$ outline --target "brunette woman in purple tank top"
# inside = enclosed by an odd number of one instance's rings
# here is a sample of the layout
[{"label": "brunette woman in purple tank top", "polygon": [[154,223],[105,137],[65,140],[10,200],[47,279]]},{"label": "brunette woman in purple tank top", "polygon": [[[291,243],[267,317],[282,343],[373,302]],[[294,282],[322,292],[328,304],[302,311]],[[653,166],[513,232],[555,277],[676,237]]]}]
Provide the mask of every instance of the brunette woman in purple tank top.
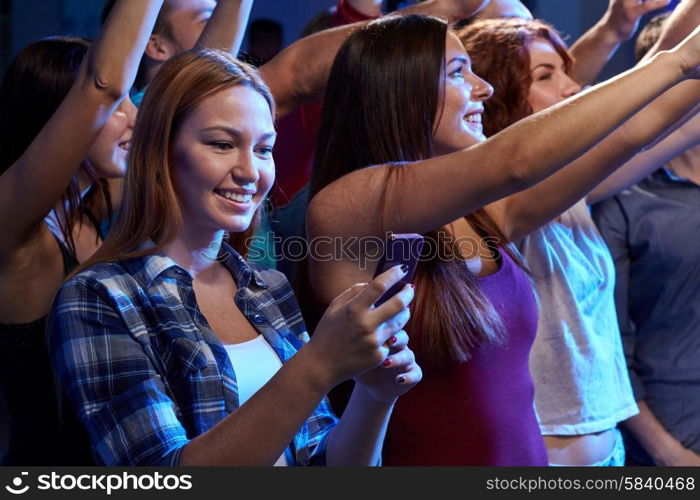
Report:
[{"label": "brunette woman in purple tank top", "polygon": [[[537,325],[533,292],[519,261],[508,251],[503,229],[481,207],[537,183],[586,151],[660,92],[676,83],[674,74],[657,61],[624,75],[616,81],[574,98],[575,104],[549,110],[546,115],[527,119],[486,141],[481,128],[482,103],[492,95],[491,86],[471,71],[470,59],[458,39],[438,19],[413,16],[378,20],[356,31],[339,50],[328,82],[307,212],[307,228],[312,250],[308,265],[309,297],[326,304],[343,288],[372,278],[373,263],[354,259],[368,243],[384,240],[388,232],[425,234],[432,255],[423,257],[416,276],[416,297],[407,329],[418,360],[424,370],[423,381],[396,404],[389,429],[385,463],[415,465],[546,465],[548,460],[533,408],[533,386],[526,363]],[[350,250],[329,260],[323,237],[346,242]],[[677,49],[694,62],[698,58],[693,39]],[[669,54],[675,68],[681,67],[681,59]]]}]

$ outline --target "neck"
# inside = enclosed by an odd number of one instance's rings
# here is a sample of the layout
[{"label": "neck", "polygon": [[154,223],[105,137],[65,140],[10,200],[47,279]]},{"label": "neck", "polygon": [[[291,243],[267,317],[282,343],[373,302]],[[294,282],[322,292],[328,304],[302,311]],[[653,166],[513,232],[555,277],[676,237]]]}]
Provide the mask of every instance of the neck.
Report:
[{"label": "neck", "polygon": [[687,179],[699,185],[700,185],[700,146],[696,146],[668,162],[667,167],[676,175]]},{"label": "neck", "polygon": [[206,275],[216,269],[219,263],[218,255],[224,238],[224,231],[220,230],[212,233],[198,234],[185,234],[184,232],[177,236],[174,240],[163,247],[163,253],[169,257],[189,272],[191,276],[195,279],[199,276]]}]

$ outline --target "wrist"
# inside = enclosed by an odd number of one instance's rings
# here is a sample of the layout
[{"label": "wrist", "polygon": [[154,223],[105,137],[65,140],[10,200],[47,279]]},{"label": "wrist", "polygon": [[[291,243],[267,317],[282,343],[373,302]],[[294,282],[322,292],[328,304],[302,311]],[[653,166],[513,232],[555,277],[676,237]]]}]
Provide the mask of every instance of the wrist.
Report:
[{"label": "wrist", "polygon": [[378,410],[392,411],[393,407],[398,399],[398,395],[385,398],[379,397],[375,392],[371,390],[359,380],[355,378],[355,386],[353,390],[353,397],[359,400],[362,404],[371,406]]},{"label": "wrist", "polygon": [[616,24],[612,20],[612,16],[608,15],[605,15],[596,27],[596,32],[600,41],[609,46],[614,46],[622,44],[630,38],[630,36],[616,28]]},{"label": "wrist", "polygon": [[312,340],[302,348],[290,361],[296,361],[304,370],[304,376],[314,391],[320,393],[323,397],[334,387],[341,382],[330,364],[325,361],[324,356],[320,353],[318,353]]}]

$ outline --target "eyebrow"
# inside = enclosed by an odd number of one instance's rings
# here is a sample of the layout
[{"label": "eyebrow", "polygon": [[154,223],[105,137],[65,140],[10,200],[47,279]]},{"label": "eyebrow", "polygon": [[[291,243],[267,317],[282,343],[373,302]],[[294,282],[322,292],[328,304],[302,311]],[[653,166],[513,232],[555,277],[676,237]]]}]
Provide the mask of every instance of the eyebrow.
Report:
[{"label": "eyebrow", "polygon": [[[220,125],[202,128],[200,132],[222,131],[234,137],[240,137],[244,134],[240,130],[230,127]],[[261,135],[259,139],[262,140],[266,140],[274,138],[277,136],[277,132],[273,131]]]},{"label": "eyebrow", "polygon": [[555,70],[555,65],[548,63],[542,63],[538,65],[531,69],[531,71],[533,71],[541,67],[545,67],[547,69]]}]

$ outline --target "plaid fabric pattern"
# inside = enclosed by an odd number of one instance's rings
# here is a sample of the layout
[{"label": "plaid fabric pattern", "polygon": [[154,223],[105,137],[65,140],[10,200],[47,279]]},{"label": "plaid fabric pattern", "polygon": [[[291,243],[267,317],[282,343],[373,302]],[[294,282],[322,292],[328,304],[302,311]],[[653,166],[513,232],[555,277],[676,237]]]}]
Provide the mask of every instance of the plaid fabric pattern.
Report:
[{"label": "plaid fabric pattern", "polygon": [[[177,465],[183,447],[189,440],[209,430],[239,406],[236,378],[229,357],[196,305],[191,276],[170,258],[153,254],[142,257],[95,265],[68,280],[58,292],[49,321],[49,350],[58,381],[88,431],[97,463],[105,465]],[[252,266],[225,243],[218,257],[231,273],[239,287],[234,302],[285,363],[309,340],[298,305],[288,282],[281,273]],[[337,423],[325,398],[300,429],[291,444],[294,465],[316,465],[325,463],[325,443],[329,430]]]}]

